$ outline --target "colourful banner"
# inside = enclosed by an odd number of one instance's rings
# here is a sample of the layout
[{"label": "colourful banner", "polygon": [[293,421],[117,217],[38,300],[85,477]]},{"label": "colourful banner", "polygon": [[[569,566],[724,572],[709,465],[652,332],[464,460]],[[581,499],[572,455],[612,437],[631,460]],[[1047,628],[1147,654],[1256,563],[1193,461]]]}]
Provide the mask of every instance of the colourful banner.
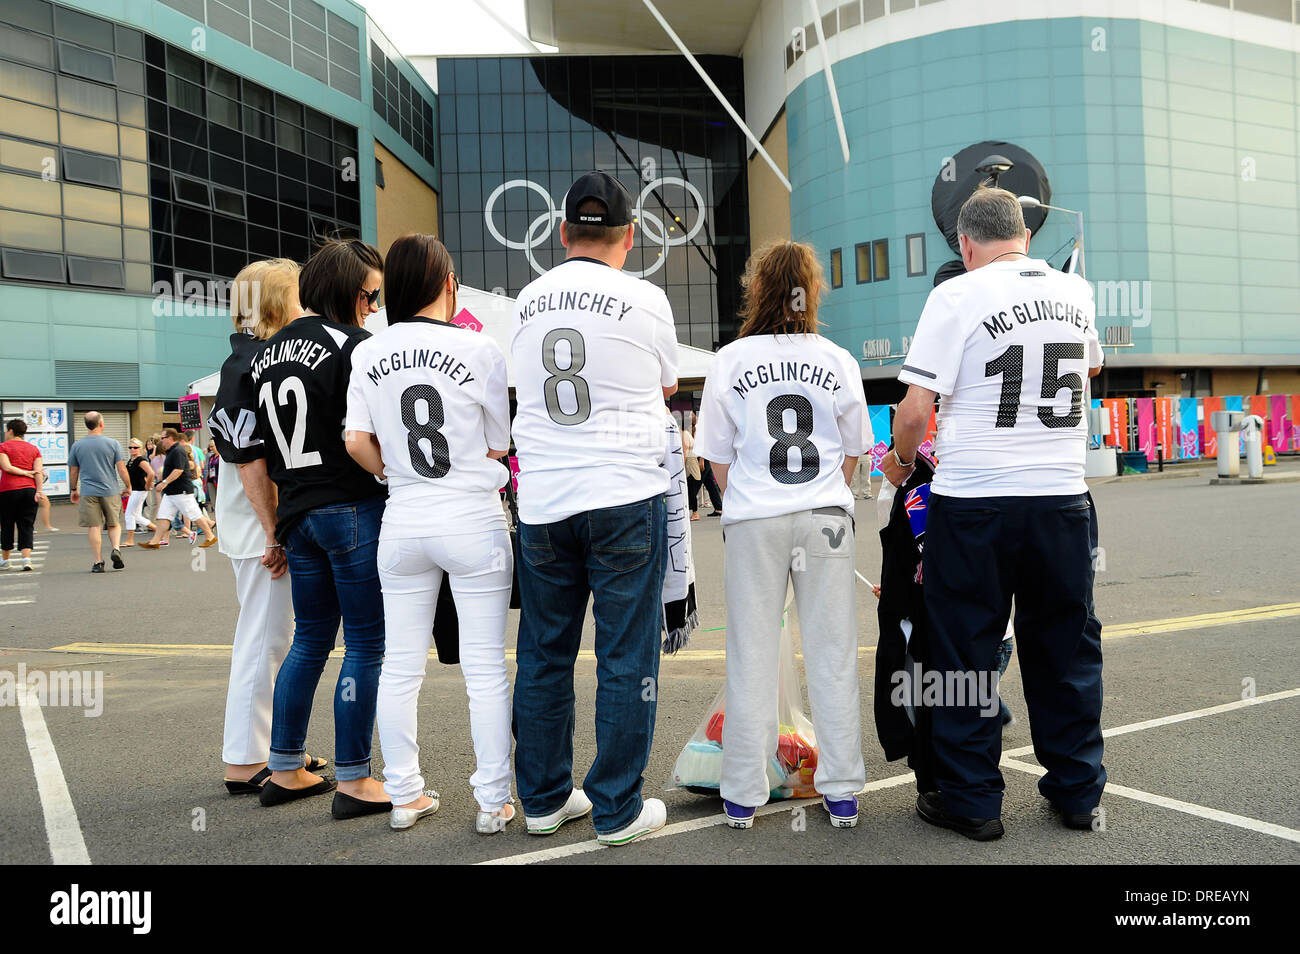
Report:
[{"label": "colourful banner", "polygon": [[1127,400],[1119,398],[1101,400],[1103,407],[1107,408],[1110,418],[1110,434],[1105,437],[1105,444],[1122,450],[1126,450],[1126,437],[1128,424],[1127,405]]},{"label": "colourful banner", "polygon": [[1174,433],[1173,412],[1173,398],[1163,397],[1155,399],[1156,431],[1157,442],[1165,460],[1176,459],[1179,455]]},{"label": "colourful banner", "polygon": [[1151,398],[1137,398],[1135,402],[1137,424],[1138,444],[1137,449],[1145,454],[1149,462],[1156,460],[1156,452],[1155,401]]},{"label": "colourful banner", "polygon": [[1292,439],[1291,450],[1300,451],[1300,395],[1290,395],[1291,407],[1291,435]]},{"label": "colourful banner", "polygon": [[[1227,396],[1223,398],[1224,404],[1223,409],[1231,411],[1243,411],[1243,400],[1242,396]],[[1244,456],[1244,439],[1239,432],[1238,437],[1238,456]]]},{"label": "colourful banner", "polygon": [[1194,459],[1200,456],[1199,428],[1197,399],[1189,397],[1181,397],[1179,401],[1179,428],[1178,442],[1179,458],[1184,459]]},{"label": "colourful banner", "polygon": [[1275,452],[1281,452],[1288,448],[1290,435],[1289,400],[1286,395],[1273,395],[1268,397],[1269,409],[1267,433],[1268,437],[1268,444],[1274,448]]},{"label": "colourful banner", "polygon": [[890,405],[868,405],[868,411],[874,442],[870,454],[872,476],[882,476],[882,472],[879,468],[879,464],[883,459],[892,439],[892,429],[890,409]]},{"label": "colourful banner", "polygon": [[1206,397],[1200,399],[1202,412],[1200,423],[1201,435],[1201,442],[1206,458],[1213,458],[1217,456],[1217,435],[1212,426],[1212,413],[1224,410],[1222,397]]}]

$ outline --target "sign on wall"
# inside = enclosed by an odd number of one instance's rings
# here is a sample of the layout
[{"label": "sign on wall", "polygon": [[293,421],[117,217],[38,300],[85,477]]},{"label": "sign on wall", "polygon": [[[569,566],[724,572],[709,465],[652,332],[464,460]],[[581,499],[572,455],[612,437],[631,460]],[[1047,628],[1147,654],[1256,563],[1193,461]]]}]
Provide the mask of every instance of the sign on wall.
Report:
[{"label": "sign on wall", "polygon": [[29,402],[22,402],[22,418],[27,425],[29,431],[65,431],[67,424],[67,405],[63,403]]},{"label": "sign on wall", "polygon": [[202,429],[202,420],[200,400],[200,394],[191,394],[180,398],[178,402],[181,429],[185,431],[198,431]]},{"label": "sign on wall", "polygon": [[27,441],[37,447],[40,452],[44,465],[47,469],[50,464],[63,464],[67,462],[69,450],[69,441],[66,432],[35,432],[29,431],[26,437]]},{"label": "sign on wall", "polygon": [[70,492],[68,467],[64,465],[51,466],[44,467],[46,479],[42,492],[50,496],[67,496]]}]

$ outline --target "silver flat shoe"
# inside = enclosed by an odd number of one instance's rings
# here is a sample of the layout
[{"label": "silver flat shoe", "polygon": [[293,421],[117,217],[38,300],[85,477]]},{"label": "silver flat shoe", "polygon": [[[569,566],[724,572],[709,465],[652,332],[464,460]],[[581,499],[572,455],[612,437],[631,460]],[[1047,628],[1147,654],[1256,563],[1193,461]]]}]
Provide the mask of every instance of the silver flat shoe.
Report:
[{"label": "silver flat shoe", "polygon": [[440,805],[440,796],[435,790],[426,790],[423,794],[431,798],[433,803],[423,809],[411,809],[394,806],[390,813],[390,827],[394,830],[404,830],[413,827],[419,819],[431,815],[437,811]]}]

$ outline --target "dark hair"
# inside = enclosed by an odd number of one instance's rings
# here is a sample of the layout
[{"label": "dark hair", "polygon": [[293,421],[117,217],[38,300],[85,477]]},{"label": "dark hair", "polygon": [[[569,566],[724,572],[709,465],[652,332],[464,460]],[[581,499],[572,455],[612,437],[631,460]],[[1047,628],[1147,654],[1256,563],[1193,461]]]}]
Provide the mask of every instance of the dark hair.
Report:
[{"label": "dark hair", "polygon": [[[582,243],[594,243],[604,245],[613,245],[624,241],[629,225],[612,226],[567,222],[565,221],[565,235],[570,245]],[[608,211],[605,203],[595,198],[588,198],[579,203],[578,213],[604,214]]]},{"label": "dark hair", "polygon": [[738,337],[768,334],[816,334],[818,330],[817,311],[824,289],[823,271],[814,249],[808,244],[779,240],[760,248],[749,260],[742,278],[742,306],[739,312],[742,322]]},{"label": "dark hair", "polygon": [[313,254],[299,275],[299,300],[305,309],[336,323],[357,326],[357,299],[369,271],[374,270],[382,273],[384,268],[383,259],[375,248],[359,240],[328,240]]},{"label": "dark hair", "polygon": [[[443,243],[432,234],[413,233],[397,238],[387,252],[384,288],[388,324],[409,320],[443,294],[448,276],[452,274],[454,266],[450,254]],[[454,291],[450,308],[455,309]]]},{"label": "dark hair", "polygon": [[6,422],[5,427],[12,432],[15,436],[20,438],[24,436],[27,430],[27,425],[23,420],[16,418]]},{"label": "dark hair", "polygon": [[168,427],[163,429],[161,437],[166,437],[171,439],[175,442],[179,441],[180,435],[176,429]]}]

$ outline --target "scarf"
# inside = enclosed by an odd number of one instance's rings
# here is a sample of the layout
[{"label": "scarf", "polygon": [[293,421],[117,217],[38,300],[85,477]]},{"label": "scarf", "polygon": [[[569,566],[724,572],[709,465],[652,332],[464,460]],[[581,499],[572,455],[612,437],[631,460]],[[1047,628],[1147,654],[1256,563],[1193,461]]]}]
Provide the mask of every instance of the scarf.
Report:
[{"label": "scarf", "polygon": [[670,486],[665,496],[667,513],[666,567],[662,595],[664,610],[663,630],[665,634],[662,646],[663,653],[672,654],[686,647],[692,633],[699,625],[694,584],[695,578],[692,554],[685,461],[681,434],[673,417],[667,414],[665,456],[662,465],[670,475]]}]

